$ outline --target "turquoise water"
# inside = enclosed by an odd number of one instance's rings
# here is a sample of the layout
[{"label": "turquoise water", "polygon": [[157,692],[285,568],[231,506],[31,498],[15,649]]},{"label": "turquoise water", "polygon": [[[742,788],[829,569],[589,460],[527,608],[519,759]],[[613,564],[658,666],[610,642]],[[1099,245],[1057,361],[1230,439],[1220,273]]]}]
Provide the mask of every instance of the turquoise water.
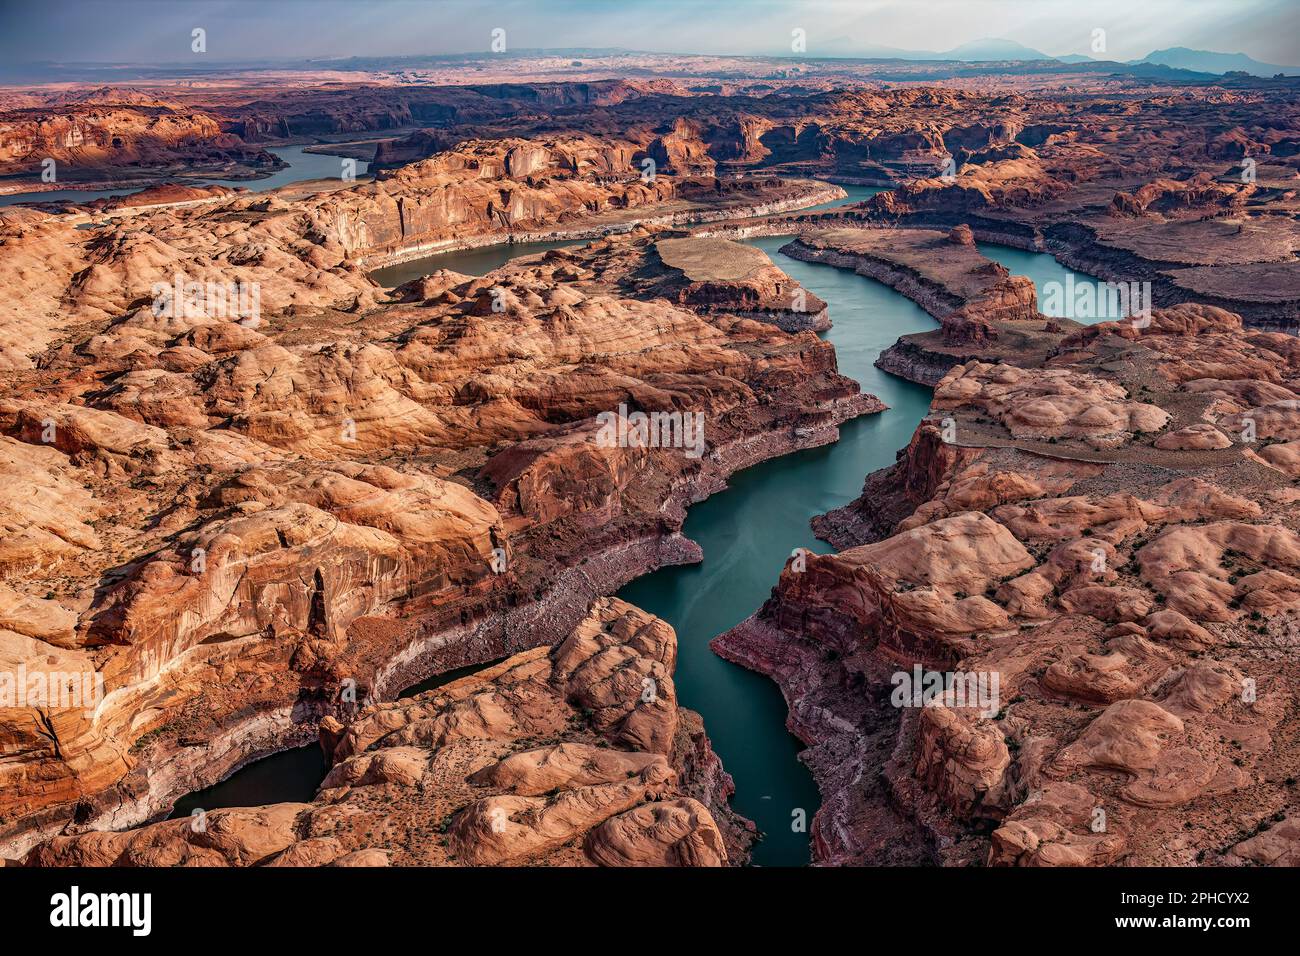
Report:
[{"label": "turquoise water", "polygon": [[[748,240],[829,305],[833,328],[822,336],[836,344],[840,370],[891,406],[891,410],[844,424],[837,444],[788,455],[734,475],[727,490],[691,508],[683,533],[700,543],[705,555],[702,564],[664,569],[630,583],[619,596],[667,620],[678,631],[679,657],[675,679],[680,703],[701,713],[713,745],[738,785],[733,805],[766,832],[753,857],[759,865],[803,865],[809,861],[808,836],[791,829],[794,810],[802,808],[808,821],[820,804],[816,787],[797,757],[801,744],[785,730],[786,706],[777,686],[766,678],[718,658],[707,646],[710,640],[754,612],[768,596],[790,551],[798,546],[822,553],[829,548],[811,535],[811,517],[847,503],[860,494],[866,474],[893,462],[895,451],[909,441],[917,421],[928,410],[930,390],[884,373],[872,364],[879,353],[903,334],[933,329],[936,323],[918,306],[887,287],[847,271],[788,258],[777,252],[789,236]],[[430,257],[370,274],[382,285],[407,281],[438,267],[480,276],[518,256],[539,252],[565,243],[502,244]],[[880,190],[849,186],[850,196],[836,204],[856,203]]]},{"label": "turquoise water", "polygon": [[[267,149],[272,153],[291,165],[275,172],[267,178],[254,180],[227,180],[215,179],[203,180],[204,185],[223,185],[233,187],[243,187],[255,192],[265,191],[298,182],[317,179],[342,179],[344,157],[308,152],[301,146]],[[354,172],[358,178],[367,174],[369,162],[357,159]]]},{"label": "turquoise water", "polygon": [[29,202],[87,202],[116,195],[121,196],[129,195],[141,191],[143,187],[138,188],[123,188],[104,190],[54,190],[43,192],[29,192],[0,195],[0,207]]},{"label": "turquoise water", "polygon": [[[188,818],[196,808],[208,811],[219,808],[254,806],[279,802],[311,802],[328,769],[321,746],[314,743],[271,755],[248,765],[211,787],[186,795],[176,802],[168,819]],[[400,691],[399,698],[409,698],[492,666],[498,661],[452,669]]]},{"label": "turquoise water", "polygon": [[801,809],[809,822],[820,803],[813,779],[796,757],[802,745],[785,730],[786,707],[781,693],[771,680],[720,659],[708,647],[709,640],[753,614],[767,598],[793,548],[801,547],[820,553],[830,549],[811,535],[810,518],[857,498],[868,473],[893,463],[896,450],[906,444],[929,405],[931,391],[880,371],[872,362],[901,335],[935,328],[936,322],[918,306],[891,289],[849,271],[789,259],[777,251],[790,237],[763,237],[747,242],[766,251],[776,264],[828,303],[833,328],[822,336],[835,343],[840,370],[890,406],[890,411],[845,423],[838,443],[772,460],[735,475],[727,490],[691,508],[683,532],[702,546],[705,560],[697,565],[662,569],[628,584],[619,596],[669,621],[679,634],[679,655],[675,679],[680,703],[701,713],[714,748],[736,781],[735,810],[756,822],[765,835],[753,852],[757,865],[803,865],[809,862],[809,835],[792,830],[793,812]]},{"label": "turquoise water", "polygon": [[[1124,317],[1125,310],[1109,313],[1102,309],[1089,314],[1081,314],[1071,307],[1063,291],[1077,288],[1086,282],[1096,288],[1097,279],[1063,265],[1049,254],[1029,251],[991,243],[977,242],[977,247],[983,255],[1007,267],[1013,275],[1026,275],[1034,281],[1037,290],[1039,310],[1048,315],[1061,317],[1073,312],[1072,318],[1086,325]],[[1056,288],[1056,296],[1048,295],[1053,283]]]},{"label": "turquoise water", "polygon": [[[702,713],[713,745],[738,785],[734,806],[766,832],[753,857],[759,865],[803,865],[809,861],[808,836],[791,828],[793,810],[802,809],[808,822],[820,804],[816,787],[797,757],[801,744],[785,730],[786,707],[777,686],[767,678],[721,660],[708,649],[708,642],[756,610],[768,596],[786,558],[796,546],[823,553],[828,547],[811,536],[810,518],[857,498],[866,474],[892,462],[929,406],[929,390],[881,372],[872,363],[900,335],[935,328],[933,320],[915,304],[884,286],[847,271],[790,259],[776,252],[790,237],[763,237],[748,242],[768,253],[774,262],[828,303],[834,327],[823,335],[836,345],[840,370],[891,406],[891,410],[844,424],[837,444],[788,455],[734,475],[729,489],[691,508],[684,532],[702,545],[705,557],[700,565],[663,569],[629,584],[619,595],[670,622],[679,634],[679,656],[675,680],[681,704]],[[297,750],[260,760],[223,783],[176,805],[179,816],[193,809],[309,798],[325,772]],[[478,275],[532,250],[521,243],[439,255],[439,266]],[[442,674],[402,692],[403,697],[440,685],[487,664]]]},{"label": "turquoise water", "polygon": [[[220,185],[246,188],[257,193],[296,182],[315,179],[338,178],[342,176],[342,157],[304,152],[304,147],[281,147],[266,150],[290,164],[266,178],[254,180],[205,179],[176,178],[176,181],[189,185]],[[61,190],[20,193],[0,196],[0,207],[23,202],[52,202],[56,201],[83,202],[116,195],[123,196],[142,191],[143,187],[102,190]],[[358,159],[355,172],[358,177],[365,175],[369,164]]]}]

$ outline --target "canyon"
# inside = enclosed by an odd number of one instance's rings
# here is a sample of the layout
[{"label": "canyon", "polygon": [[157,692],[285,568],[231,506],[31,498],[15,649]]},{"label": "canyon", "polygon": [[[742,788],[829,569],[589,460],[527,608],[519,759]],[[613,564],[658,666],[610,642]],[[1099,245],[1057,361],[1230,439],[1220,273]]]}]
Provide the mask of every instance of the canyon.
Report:
[{"label": "canyon", "polygon": [[[26,282],[39,270],[66,326],[41,325],[51,338],[68,332],[54,363],[37,336],[13,330],[12,381],[44,384],[3,404],[8,467],[34,478],[42,494],[6,501],[6,580],[41,579],[48,598],[8,589],[8,661],[102,674],[107,693],[92,711],[26,709],[7,728],[5,819],[15,848],[67,827],[126,827],[164,812],[176,797],[215,781],[261,752],[303,741],[325,717],[341,718],[358,702],[385,699],[436,671],[561,641],[597,599],[650,567],[699,557],[677,533],[686,505],[722,487],[731,472],[773,455],[834,440],[839,422],[882,408],[836,371],[834,350],[813,335],[734,315],[801,291],[768,265],[728,271],[701,303],[669,306],[646,274],[664,271],[657,233],[639,227],[577,249],[533,256],[483,279],[442,271],[389,292],[374,287],[337,237],[275,198],[217,195],[208,203],[149,206],[89,233],[56,214],[5,212],[12,282]],[[709,455],[678,448],[600,445],[594,417],[622,403],[649,410],[703,409]],[[175,270],[213,281],[233,266],[239,282],[261,287],[259,315],[218,317],[180,293],[159,307],[149,292]],[[56,247],[88,255],[57,272],[46,253]],[[678,238],[672,248],[682,256],[696,240]]]},{"label": "canyon", "polygon": [[731,786],[692,713],[677,708],[672,681],[676,636],[665,624],[622,602],[600,598],[571,634],[557,645],[519,653],[505,662],[412,699],[375,707],[346,727],[333,717],[321,721],[321,738],[332,765],[315,802],[217,810],[121,832],[92,832],[49,840],[28,856],[31,865],[250,866],[500,865],[524,859],[536,865],[721,866],[744,852],[752,837],[725,804]]},{"label": "canyon", "polygon": [[[678,704],[678,641],[699,641],[778,685],[820,798],[808,824],[814,865],[1248,865],[1296,859],[1294,614],[1300,609],[1297,232],[1298,81],[997,72],[986,83],[852,82],[828,64],[770,96],[763,80],[549,78],[507,84],[303,86],[266,95],[197,87],[45,91],[0,99],[4,172],[29,174],[43,152],[101,182],[149,181],[152,188],[121,201],[24,203],[0,208],[1,669],[98,674],[105,693],[89,707],[0,707],[0,856],[29,865],[745,865],[758,833],[729,803],[736,786],[711,744],[712,720]],[[812,521],[830,554],[782,540],[770,598],[713,634],[690,634],[628,601],[649,572],[716,559],[686,533],[687,515],[758,466],[774,468],[888,412],[839,366],[840,309],[784,261],[841,271],[892,289],[935,319],[872,355],[881,372],[930,390],[895,460]],[[265,754],[317,740],[329,769],[314,798],[164,820],[175,803]],[[1101,282],[1148,284],[1152,307],[1138,315],[1046,314],[1044,290],[985,255],[987,242],[1045,253]],[[267,144],[373,134],[372,179],[303,181],[265,191],[184,183],[173,170],[254,176],[275,166]],[[895,679],[914,670],[998,676],[996,707],[892,703]],[[704,447],[602,439],[597,417],[617,411],[702,416]],[[573,245],[515,258],[480,277],[438,266],[437,252],[563,239]],[[411,698],[400,691],[466,664],[487,667]],[[416,278],[385,288],[375,270],[428,262]],[[842,202],[853,185],[888,187],[862,202]]]}]

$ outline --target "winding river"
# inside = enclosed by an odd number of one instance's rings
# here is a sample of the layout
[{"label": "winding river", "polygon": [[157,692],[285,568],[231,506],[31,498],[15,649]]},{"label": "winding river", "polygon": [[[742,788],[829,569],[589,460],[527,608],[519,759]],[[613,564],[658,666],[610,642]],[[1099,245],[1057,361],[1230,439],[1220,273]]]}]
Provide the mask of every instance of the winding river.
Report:
[{"label": "winding river", "polygon": [[[821,803],[814,781],[798,759],[801,743],[785,730],[786,707],[777,685],[765,678],[713,655],[707,642],[754,612],[767,599],[787,558],[796,546],[823,553],[830,548],[812,536],[809,519],[857,498],[867,474],[892,463],[929,407],[930,390],[876,369],[874,359],[901,335],[933,329],[937,323],[915,303],[876,281],[834,267],[791,259],[778,251],[791,237],[755,237],[746,243],[764,250],[779,267],[828,303],[834,327],[821,335],[835,344],[840,370],[886,402],[889,410],[843,424],[838,443],[773,459],[732,476],[729,488],[690,508],[683,532],[701,545],[705,558],[700,564],[665,568],[630,583],[618,595],[671,623],[679,636],[679,653],[675,679],[680,704],[701,713],[712,744],[736,782],[734,809],[756,822],[764,836],[754,849],[753,862],[765,866],[801,866],[810,862],[809,836],[791,824],[800,809],[808,822]],[[324,772],[318,751],[311,747],[288,751],[260,760],[207,791],[189,796],[176,806],[180,816],[195,808],[310,799]],[[374,273],[380,284],[395,285],[442,267],[479,276],[516,257],[571,243],[531,243],[488,247],[430,257]],[[1062,281],[1070,271],[1048,255],[981,243],[982,252],[1037,282]],[[405,697],[479,669],[473,666],[435,677],[403,692]],[[855,202],[880,190],[849,186],[850,195],[836,204]]]},{"label": "winding river", "polygon": [[[794,811],[802,808],[808,821],[821,803],[810,775],[797,760],[800,743],[785,731],[786,705],[774,682],[720,659],[709,650],[708,641],[753,613],[766,600],[793,548],[802,547],[820,553],[830,549],[811,535],[809,519],[857,498],[868,473],[892,464],[929,408],[931,391],[876,369],[874,359],[901,335],[933,329],[937,323],[916,304],[886,286],[846,270],[789,258],[778,252],[789,237],[756,238],[746,243],[763,249],[780,268],[828,303],[833,327],[822,336],[835,344],[840,370],[891,407],[885,412],[845,423],[838,443],[768,461],[733,476],[729,488],[690,509],[683,533],[701,544],[705,558],[699,565],[666,568],[630,583],[618,595],[670,622],[679,634],[679,659],[675,679],[681,704],[700,712],[716,752],[736,781],[735,810],[756,822],[765,835],[752,854],[755,865],[803,865],[810,861],[808,835],[793,828]],[[1035,281],[1040,295],[1046,282],[1064,282],[1071,271],[1046,254],[981,243],[982,254]],[[1076,271],[1075,281],[1091,280]]]},{"label": "winding river", "polygon": [[765,462],[732,477],[729,489],[691,508],[683,532],[702,546],[705,560],[697,565],[666,568],[632,582],[618,595],[670,622],[679,635],[679,659],[675,678],[680,703],[701,713],[712,744],[736,782],[735,810],[756,822],[765,835],[752,854],[756,865],[803,865],[809,862],[808,834],[793,828],[794,812],[801,809],[809,822],[821,802],[811,776],[797,759],[801,744],[785,730],[786,706],[777,685],[764,677],[722,660],[711,652],[707,642],[754,612],[767,599],[791,550],[799,546],[820,553],[831,549],[812,535],[809,519],[858,497],[867,473],[890,464],[929,407],[930,391],[876,369],[873,360],[901,335],[935,328],[936,322],[916,304],[886,286],[846,270],[792,259],[778,253],[788,237],[762,237],[747,242],[764,250],[779,267],[828,303],[833,327],[822,336],[835,343],[840,370],[890,406],[888,411],[843,424],[838,442]]}]

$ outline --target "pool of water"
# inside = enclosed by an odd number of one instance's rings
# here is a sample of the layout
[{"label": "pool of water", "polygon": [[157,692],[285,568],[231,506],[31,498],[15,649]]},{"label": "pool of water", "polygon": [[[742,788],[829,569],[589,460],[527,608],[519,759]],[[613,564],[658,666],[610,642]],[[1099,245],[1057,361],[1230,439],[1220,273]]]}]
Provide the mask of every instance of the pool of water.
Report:
[{"label": "pool of water", "polygon": [[177,801],[169,819],[188,817],[196,810],[210,811],[217,808],[255,806],[280,802],[311,802],[327,768],[321,745],[314,743],[278,753],[250,764],[213,786],[187,795]]},{"label": "pool of water", "polygon": [[[315,179],[338,178],[342,176],[344,158],[337,156],[305,152],[303,146],[271,148],[267,150],[291,165],[265,178],[254,180],[204,179],[176,179],[187,185],[220,185],[246,188],[255,192],[268,190],[296,182]],[[144,187],[101,190],[79,190],[75,189],[20,193],[0,196],[0,207],[23,202],[52,202],[56,201],[83,202],[105,197],[130,195],[142,191]],[[355,174],[362,177],[368,170],[368,161],[357,160]]]},{"label": "pool of water", "polygon": [[472,276],[482,276],[515,258],[536,254],[553,249],[583,245],[588,240],[562,240],[564,241],[504,243],[473,249],[435,254],[373,271],[368,275],[384,288],[393,288],[441,269],[446,269]]},{"label": "pool of water", "polygon": [[[195,809],[211,810],[226,807],[256,806],[281,802],[309,802],[314,796],[328,769],[320,744],[314,743],[271,755],[248,765],[211,787],[190,794],[177,801],[169,819],[189,817]],[[400,692],[399,699],[410,698],[495,665],[500,660],[453,669],[431,677]]]},{"label": "pool of water", "polygon": [[[236,187],[241,186],[256,192],[268,190],[298,182],[318,179],[343,178],[345,157],[308,152],[301,146],[267,149],[290,165],[277,171],[267,178],[255,180],[205,180],[203,184]],[[367,174],[369,162],[356,159],[354,173],[358,178]]]},{"label": "pool of water", "polygon": [[432,690],[491,667],[507,659],[501,658],[486,663],[465,666],[440,673],[407,688],[399,693],[398,698],[403,699],[414,697],[427,691]]}]

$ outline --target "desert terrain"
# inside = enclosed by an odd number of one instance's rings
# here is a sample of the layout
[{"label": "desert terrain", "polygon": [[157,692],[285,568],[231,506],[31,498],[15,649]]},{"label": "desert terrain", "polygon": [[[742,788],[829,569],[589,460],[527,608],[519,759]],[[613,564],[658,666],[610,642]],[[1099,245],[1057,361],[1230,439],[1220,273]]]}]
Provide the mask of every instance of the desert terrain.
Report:
[{"label": "desert terrain", "polygon": [[[0,208],[0,658],[7,673],[95,674],[103,689],[86,707],[60,700],[0,707],[0,857],[22,866],[745,866],[760,832],[729,805],[735,786],[702,721],[674,692],[679,641],[697,638],[613,595],[649,571],[710,559],[683,529],[689,510],[759,463],[837,442],[845,425],[887,410],[839,367],[835,308],[747,239],[783,236],[782,255],[881,282],[934,317],[934,331],[902,336],[876,364],[934,394],[894,465],[861,477],[862,496],[813,520],[828,553],[797,552],[771,572],[772,597],[711,643],[717,654],[776,682],[822,802],[809,822],[809,863],[981,866],[1294,865],[1300,861],[1296,615],[1300,610],[1300,79],[1077,64],[787,63],[760,58],[612,54],[447,64],[346,63],[337,69],[0,87],[0,188],[24,200]],[[272,753],[318,740],[329,766],[314,798],[166,819],[177,801]],[[1034,282],[985,256],[977,242],[1048,254],[1082,274],[1146,289],[1148,308],[1117,317],[1052,314]],[[917,670],[997,677],[997,706],[895,701],[896,676]],[[368,173],[257,190],[285,144],[370,163]],[[440,267],[435,253],[562,239],[570,246],[516,258],[480,277]],[[675,424],[674,441],[608,440],[606,416],[629,411]],[[428,258],[427,273],[387,289],[371,273]],[[401,691],[467,665],[476,672],[409,698]],[[113,199],[41,198],[53,189],[118,189]],[[883,191],[846,203],[853,186]]]}]

